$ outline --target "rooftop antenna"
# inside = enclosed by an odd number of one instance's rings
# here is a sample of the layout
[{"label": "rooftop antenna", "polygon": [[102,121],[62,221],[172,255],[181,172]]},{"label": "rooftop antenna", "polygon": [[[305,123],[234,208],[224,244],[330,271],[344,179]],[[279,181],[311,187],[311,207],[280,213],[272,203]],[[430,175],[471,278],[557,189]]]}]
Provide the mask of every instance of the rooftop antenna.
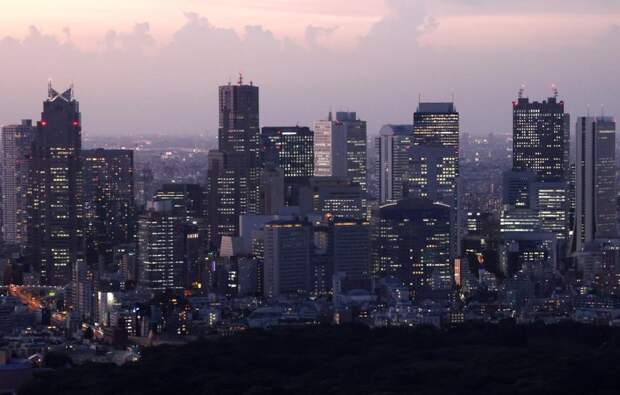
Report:
[{"label": "rooftop antenna", "polygon": [[455,94],[453,91],[451,94],[451,98],[453,105],[455,101]]},{"label": "rooftop antenna", "polygon": [[53,92],[52,84],[52,80],[50,77],[48,80],[48,97],[51,98],[53,94],[52,92]]},{"label": "rooftop antenna", "polygon": [[556,85],[554,84],[553,83],[551,87],[552,89],[553,96],[556,100],[558,97],[558,89]]},{"label": "rooftop antenna", "polygon": [[602,118],[605,117],[605,105],[603,104],[601,104],[601,116]]},{"label": "rooftop antenna", "polygon": [[239,74],[239,77],[238,84],[241,85],[243,84],[243,75],[241,71]]},{"label": "rooftop antenna", "polygon": [[520,88],[518,92],[518,98],[521,99],[522,99],[525,91],[525,87],[526,88],[525,84],[521,84]]}]

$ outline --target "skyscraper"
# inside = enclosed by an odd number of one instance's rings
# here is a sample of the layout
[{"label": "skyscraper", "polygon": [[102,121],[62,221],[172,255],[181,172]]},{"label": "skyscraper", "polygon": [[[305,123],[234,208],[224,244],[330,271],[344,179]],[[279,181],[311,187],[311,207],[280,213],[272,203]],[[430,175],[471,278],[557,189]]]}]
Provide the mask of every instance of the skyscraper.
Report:
[{"label": "skyscraper", "polygon": [[286,184],[299,184],[304,182],[314,175],[314,134],[308,127],[294,126],[292,127],[263,127],[261,135],[261,162],[264,164],[270,164],[283,170]]},{"label": "skyscraper", "polygon": [[379,135],[376,139],[377,142],[378,158],[380,202],[384,203],[396,201],[402,199],[403,195],[403,187],[408,170],[409,161],[409,157],[412,141],[412,125],[384,125],[380,130]]},{"label": "skyscraper", "polygon": [[457,204],[457,178],[459,174],[459,115],[453,103],[420,103],[418,109],[414,115],[412,143],[406,193],[407,197],[429,199],[447,204],[456,210]]},{"label": "skyscraper", "polygon": [[208,179],[207,184],[208,203],[209,243],[213,249],[218,247],[222,236],[232,236],[237,235],[240,215],[258,213],[260,209],[260,140],[259,117],[259,88],[251,84],[245,85],[241,76],[237,85],[230,84],[219,87],[219,121],[218,150],[209,151]]},{"label": "skyscraper", "polygon": [[128,243],[134,240],[136,223],[134,199],[134,169],[133,150],[127,150],[93,149],[91,150],[82,150],[83,202],[84,233],[86,245],[86,256],[88,263],[96,263],[100,256],[105,257],[107,262],[111,261],[114,245]]},{"label": "skyscraper", "polygon": [[208,156],[207,208],[208,242],[211,249],[218,249],[222,236],[235,236],[239,230],[239,216],[247,213],[248,188],[246,177],[239,177],[239,173],[233,168],[228,167],[228,156],[223,152],[215,150],[210,150]]},{"label": "skyscraper", "polygon": [[29,220],[28,243],[36,266],[40,269],[41,281],[45,284],[64,286],[72,279],[71,274],[72,266],[81,256],[81,212],[79,180],[81,169],[80,151],[81,147],[81,119],[78,102],[74,99],[72,87],[61,94],[54,90],[50,84],[48,91],[48,98],[43,104],[41,119],[38,123],[33,145],[30,183],[33,189],[29,206]]},{"label": "skyscraper", "polygon": [[310,224],[297,221],[273,221],[264,226],[264,288],[265,296],[272,297],[289,294],[310,292],[310,262],[311,228]]},{"label": "skyscraper", "polygon": [[359,185],[363,191],[367,192],[367,139],[366,122],[358,119],[355,112],[337,112],[335,121],[330,111],[328,119],[315,122],[314,127],[314,175],[318,177],[333,177],[346,178]]},{"label": "skyscraper", "polygon": [[576,162],[576,204],[575,227],[576,251],[581,251],[585,243],[591,242],[596,239],[617,237],[616,188],[615,131],[615,121],[610,117],[581,117],[577,119],[576,129],[577,133]]},{"label": "skyscraper", "polygon": [[139,285],[147,290],[160,291],[168,289],[179,290],[189,287],[192,279],[192,268],[196,266],[201,243],[198,224],[188,220],[186,207],[173,198],[155,197],[145,214],[139,219]]},{"label": "skyscraper", "polygon": [[539,181],[547,182],[554,181],[565,181],[569,167],[569,138],[570,134],[569,115],[564,112],[564,101],[558,101],[556,97],[551,97],[542,102],[530,102],[529,98],[519,97],[517,101],[513,103],[513,170],[531,170],[536,173]]},{"label": "skyscraper", "polygon": [[373,245],[373,264],[372,271],[374,275],[381,277],[392,275],[398,277],[417,294],[425,293],[429,291],[447,291],[452,287],[450,242],[452,211],[450,207],[442,203],[433,202],[427,199],[407,199],[383,206],[379,210],[374,228]]},{"label": "skyscraper", "polygon": [[3,239],[5,243],[24,244],[27,240],[27,199],[29,186],[28,181],[30,166],[31,146],[35,133],[31,120],[24,120],[18,125],[7,125],[2,128],[2,181],[2,211]]},{"label": "skyscraper", "polygon": [[557,95],[542,102],[530,102],[528,98],[522,97],[522,91],[517,101],[513,103],[513,171],[530,171],[535,173],[537,182],[530,187],[530,208],[537,210],[541,220],[542,231],[554,233],[559,241],[565,240],[567,236],[569,199],[568,194],[569,156],[569,138],[570,134],[569,115],[564,112],[564,101],[557,101]]},{"label": "skyscraper", "polygon": [[237,172],[237,177],[247,178],[248,190],[247,213],[258,213],[258,187],[260,175],[260,139],[259,116],[259,88],[251,83],[248,85],[243,83],[241,76],[237,85],[230,84],[219,87],[219,151],[224,152],[228,157],[227,166]]}]

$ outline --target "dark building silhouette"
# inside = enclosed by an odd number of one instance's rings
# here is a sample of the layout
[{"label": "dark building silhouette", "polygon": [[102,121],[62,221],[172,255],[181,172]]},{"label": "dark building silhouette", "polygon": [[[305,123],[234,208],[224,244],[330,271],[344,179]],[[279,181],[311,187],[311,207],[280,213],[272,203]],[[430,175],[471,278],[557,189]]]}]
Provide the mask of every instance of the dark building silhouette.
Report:
[{"label": "dark building silhouette", "polygon": [[32,193],[29,208],[28,245],[36,266],[40,269],[42,283],[62,286],[70,282],[72,266],[81,256],[81,240],[82,236],[80,183],[81,163],[80,157],[81,145],[81,119],[78,103],[73,96],[72,87],[60,94],[49,85],[48,99],[43,103],[43,109],[33,144],[32,155],[31,179]]},{"label": "dark building silhouette", "polygon": [[570,134],[569,115],[564,112],[564,101],[557,101],[557,95],[541,102],[530,102],[528,98],[524,98],[521,91],[518,100],[513,103],[513,170],[518,172],[529,171],[535,173],[537,182],[530,185],[529,198],[529,206],[538,213],[541,224],[541,230],[555,234],[558,240],[566,240],[568,232],[568,211],[570,202],[568,197],[569,155],[569,138]]},{"label": "dark building silhouette", "polygon": [[1,172],[2,210],[2,234],[4,242],[23,245],[27,242],[27,200],[29,189],[28,179],[30,168],[31,146],[36,130],[31,120],[24,120],[19,124],[2,126],[2,161]]},{"label": "dark building silhouette", "polygon": [[517,101],[513,103],[513,170],[531,170],[536,173],[539,181],[564,181],[567,175],[569,163],[569,137],[570,133],[569,114],[564,112],[564,101],[558,101],[556,97],[551,97],[541,102],[530,102],[529,98],[519,97]]},{"label": "dark building silhouette", "polygon": [[114,246],[121,244],[132,242],[135,236],[136,226],[134,195],[134,159],[132,150],[102,149],[82,150],[82,155],[84,232],[86,247],[86,259],[88,263],[95,263],[103,256],[106,263],[111,262]]},{"label": "dark building silhouette", "polygon": [[289,205],[297,205],[299,186],[307,182],[314,173],[314,134],[308,127],[295,126],[291,127],[263,127],[261,135],[261,164],[264,166],[271,166],[282,169],[284,178],[286,203]]},{"label": "dark building silhouette", "polygon": [[446,291],[451,289],[452,283],[450,251],[451,213],[451,208],[443,203],[435,203],[429,200],[421,199],[407,199],[380,207],[375,223],[373,239],[373,263],[372,268],[373,274],[379,277],[390,276],[395,276],[401,279],[416,294],[426,294],[431,291]]},{"label": "dark building silhouette", "polygon": [[236,171],[238,177],[245,178],[248,185],[247,213],[258,213],[258,187],[260,175],[260,140],[259,117],[259,88],[251,83],[247,85],[243,84],[241,76],[238,85],[228,84],[219,88],[219,125],[218,146],[219,150],[228,156],[227,167]]},{"label": "dark building silhouette", "polygon": [[239,231],[239,215],[260,213],[260,140],[259,117],[259,88],[251,84],[245,85],[241,76],[237,85],[228,84],[219,88],[219,121],[218,150],[209,151],[207,191],[208,197],[208,217],[209,229],[208,236],[209,244],[213,249],[218,247],[222,236],[235,236]]}]

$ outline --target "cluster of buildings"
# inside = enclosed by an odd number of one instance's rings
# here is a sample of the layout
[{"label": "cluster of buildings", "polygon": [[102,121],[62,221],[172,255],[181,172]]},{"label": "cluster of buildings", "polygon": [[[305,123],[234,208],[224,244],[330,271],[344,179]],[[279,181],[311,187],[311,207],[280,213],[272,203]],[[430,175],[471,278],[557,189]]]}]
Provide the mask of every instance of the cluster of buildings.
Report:
[{"label": "cluster of buildings", "polygon": [[494,321],[509,318],[525,321],[574,319],[589,322],[615,322],[620,282],[620,238],[618,234],[615,141],[615,121],[610,117],[579,117],[571,140],[571,121],[556,93],[541,103],[519,95],[513,106],[513,134],[507,137],[472,138],[460,135],[460,117],[454,103],[419,103],[410,124],[383,126],[374,140],[367,135],[367,124],[354,112],[335,112],[309,126],[260,126],[259,87],[240,81],[219,87],[218,148],[208,151],[206,169],[192,168],[191,177],[205,175],[199,182],[179,182],[177,171],[172,179],[135,170],[133,149],[82,149],[80,108],[71,88],[59,94],[50,84],[40,120],[2,127],[2,225],[1,278],[10,299],[22,301],[30,309],[46,311],[35,320],[42,325],[59,325],[71,332],[90,330],[92,336],[118,341],[232,332],[249,326],[298,325],[358,321],[373,326],[429,324],[439,326],[472,319]]}]

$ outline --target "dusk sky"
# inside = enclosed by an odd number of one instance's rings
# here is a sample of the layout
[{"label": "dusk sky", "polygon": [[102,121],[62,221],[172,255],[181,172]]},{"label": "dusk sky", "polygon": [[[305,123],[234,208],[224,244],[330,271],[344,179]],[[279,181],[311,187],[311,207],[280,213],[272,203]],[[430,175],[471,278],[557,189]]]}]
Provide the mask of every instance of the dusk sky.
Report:
[{"label": "dusk sky", "polygon": [[0,124],[14,123],[23,118],[38,119],[49,77],[60,91],[73,81],[83,115],[84,135],[168,133],[195,134],[217,131],[217,86],[235,80],[240,71],[261,88],[261,125],[311,124],[332,109],[357,111],[360,117],[369,121],[369,134],[375,134],[382,123],[410,123],[420,94],[427,101],[449,101],[453,94],[462,120],[462,132],[475,133],[511,131],[511,105],[521,84],[526,84],[526,94],[536,100],[551,95],[551,84],[556,84],[573,117],[588,112],[599,113],[603,104],[607,114],[620,116],[620,0],[159,0],[4,0],[0,10],[0,88],[4,93],[0,102]]}]

